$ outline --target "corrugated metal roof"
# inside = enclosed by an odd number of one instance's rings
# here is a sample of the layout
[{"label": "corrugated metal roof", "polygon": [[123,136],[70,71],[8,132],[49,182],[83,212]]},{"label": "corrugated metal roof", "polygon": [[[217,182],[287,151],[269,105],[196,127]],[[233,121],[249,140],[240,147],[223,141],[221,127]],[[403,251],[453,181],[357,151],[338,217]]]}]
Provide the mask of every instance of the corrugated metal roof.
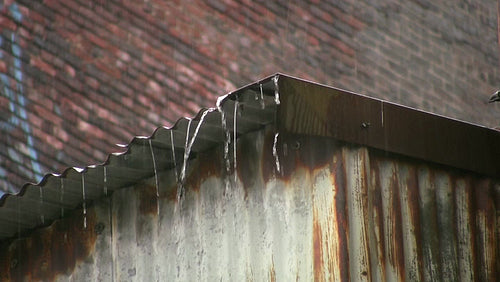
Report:
[{"label": "corrugated metal roof", "polygon": [[[126,152],[110,154],[104,163],[97,165],[91,165],[84,168],[73,167],[65,170],[60,174],[46,174],[38,184],[26,183],[17,195],[5,194],[0,198],[0,240],[11,237],[18,233],[22,233],[35,227],[49,224],[53,220],[61,217],[69,210],[82,207],[82,203],[96,199],[123,187],[129,186],[143,179],[153,176],[156,171],[168,170],[175,166],[179,171],[184,161],[184,149],[186,145],[186,134],[189,127],[189,139],[193,136],[203,116],[203,122],[198,131],[188,158],[193,158],[198,153],[206,150],[224,142],[225,136],[221,121],[221,112],[216,108],[202,109],[193,119],[185,118],[179,119],[172,128],[158,127],[150,137],[138,136],[132,139],[126,146]],[[226,115],[227,127],[232,137],[235,104],[238,100],[237,135],[260,129],[267,124],[274,122],[276,112],[274,75],[220,98],[220,105]]]},{"label": "corrugated metal roof", "polygon": [[[279,74],[277,74],[246,86],[221,98],[220,105],[223,110],[229,135],[233,138],[235,111],[237,121],[236,136],[260,129],[275,122],[281,134],[289,133],[331,137],[344,141],[363,145],[428,161],[495,177],[500,176],[500,166],[496,165],[500,157],[500,132],[474,125],[442,117],[375,99]],[[45,225],[87,202],[104,196],[108,193],[135,183],[142,179],[155,176],[155,172],[167,170],[176,167],[179,174],[184,163],[185,147],[194,139],[192,148],[187,157],[194,158],[199,153],[225,142],[227,137],[221,121],[221,113],[215,108],[202,110],[194,119],[181,119],[171,128],[159,127],[150,137],[136,137],[127,146],[127,151],[119,154],[111,154],[103,164],[79,168],[69,168],[59,175],[47,174],[39,184],[25,184],[18,195],[3,195],[0,201],[0,239],[8,238],[41,225]]]}]

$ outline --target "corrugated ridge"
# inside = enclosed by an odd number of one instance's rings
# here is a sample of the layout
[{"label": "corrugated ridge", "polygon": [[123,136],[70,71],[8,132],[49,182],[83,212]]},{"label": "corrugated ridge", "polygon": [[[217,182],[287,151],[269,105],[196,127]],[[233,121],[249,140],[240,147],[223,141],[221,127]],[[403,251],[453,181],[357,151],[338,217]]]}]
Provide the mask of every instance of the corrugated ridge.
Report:
[{"label": "corrugated ridge", "polygon": [[[8,238],[36,227],[49,224],[54,220],[64,216],[65,212],[81,207],[83,203],[106,196],[108,192],[128,186],[141,180],[155,175],[155,171],[167,170],[182,165],[186,140],[186,133],[189,126],[189,134],[191,138],[199,122],[203,122],[199,129],[189,157],[224,142],[224,132],[222,128],[220,108],[226,114],[227,130],[233,131],[233,121],[234,105],[238,105],[238,124],[237,133],[241,134],[261,128],[263,125],[274,122],[275,117],[274,90],[275,85],[272,79],[280,75],[275,74],[240,88],[223,96],[219,97],[217,108],[203,108],[192,118],[185,117],[178,119],[172,127],[161,126],[156,128],[150,136],[135,136],[127,144],[122,146],[127,149],[123,152],[109,154],[104,162],[84,167],[68,167],[61,173],[46,173],[38,183],[25,183],[17,194],[5,194],[0,197],[0,240]],[[261,108],[260,98],[264,98],[266,109]],[[157,153],[161,151],[170,151],[168,155]]]}]

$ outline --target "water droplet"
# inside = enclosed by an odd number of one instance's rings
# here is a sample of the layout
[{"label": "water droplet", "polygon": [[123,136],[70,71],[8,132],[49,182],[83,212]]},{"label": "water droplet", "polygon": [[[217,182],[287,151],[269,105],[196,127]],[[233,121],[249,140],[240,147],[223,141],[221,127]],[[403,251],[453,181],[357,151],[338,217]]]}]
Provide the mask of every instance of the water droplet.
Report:
[{"label": "water droplet", "polygon": [[277,75],[273,77],[273,80],[275,88],[275,101],[276,105],[280,105],[280,101],[279,90],[278,82],[279,76]]},{"label": "water droplet", "polygon": [[152,139],[148,139],[149,143],[150,151],[152,159],[155,181],[156,193],[157,211],[158,216],[160,212],[159,205],[159,185],[157,171],[156,162],[152,144]]},{"label": "water droplet", "polygon": [[381,126],[384,127],[384,103],[383,101],[379,101],[381,102]]},{"label": "water droplet", "polygon": [[177,165],[175,151],[175,147],[173,135],[173,129],[171,129],[170,132],[170,137],[172,153],[172,157],[174,166],[174,170],[175,176],[176,181],[178,181]]},{"label": "water droplet", "polygon": [[274,158],[275,158],[276,171],[279,173],[281,172],[281,170],[278,153],[277,150],[277,145],[278,141],[279,133],[275,133],[274,137],[273,148],[272,150]]},{"label": "water droplet", "polygon": [[103,166],[103,183],[104,181],[103,190],[105,196],[106,194],[106,197],[108,192],[107,181],[107,167],[105,166]]},{"label": "water droplet", "polygon": [[239,102],[237,101],[236,100],[234,107],[233,126],[233,166],[234,180],[236,184],[237,178],[237,131],[237,118]]},{"label": "water droplet", "polygon": [[203,112],[191,138],[189,136],[190,129],[192,121],[193,120],[189,119],[187,128],[186,133],[185,148],[184,152],[183,165],[181,171],[180,180],[181,186],[181,190],[178,189],[177,194],[177,198],[179,199],[183,196],[184,192],[184,186],[186,178],[186,174],[187,162],[189,158],[190,153],[194,144],[196,140],[196,138],[206,116],[209,112],[208,110],[207,110]]},{"label": "water droplet", "polygon": [[181,169],[179,182],[180,186],[178,187],[177,194],[177,199],[180,200],[184,193],[184,184],[186,171],[187,161],[190,152],[188,152],[189,136],[190,128],[192,120],[190,119],[189,118],[186,133],[185,144],[184,148],[183,163]]},{"label": "water droplet", "polygon": [[263,88],[262,84],[259,84],[260,88],[260,101],[261,109],[265,109],[265,102],[263,92]]},{"label": "water droplet", "polygon": [[86,203],[85,186],[85,181],[84,174],[85,173],[81,172],[81,176],[82,190],[82,198],[83,200],[82,205],[83,209],[84,223],[84,229],[88,228],[87,227],[87,219],[86,215],[87,215]]},{"label": "water droplet", "polygon": [[64,217],[64,178],[61,177],[60,180],[60,196],[61,212],[61,218]]},{"label": "water droplet", "polygon": [[229,192],[228,191],[230,185],[229,181],[228,176],[230,172],[229,148],[230,140],[231,138],[230,133],[227,127],[227,122],[225,113],[222,107],[222,105],[220,102],[224,99],[220,99],[217,104],[217,108],[218,110],[221,114],[221,124],[224,134],[224,148],[223,157],[226,170],[226,176],[224,177],[225,185],[225,192]]},{"label": "water droplet", "polygon": [[39,205],[39,209],[40,219],[42,224],[45,224],[43,208],[43,193],[42,186],[39,186],[40,197],[39,198],[40,200]]}]

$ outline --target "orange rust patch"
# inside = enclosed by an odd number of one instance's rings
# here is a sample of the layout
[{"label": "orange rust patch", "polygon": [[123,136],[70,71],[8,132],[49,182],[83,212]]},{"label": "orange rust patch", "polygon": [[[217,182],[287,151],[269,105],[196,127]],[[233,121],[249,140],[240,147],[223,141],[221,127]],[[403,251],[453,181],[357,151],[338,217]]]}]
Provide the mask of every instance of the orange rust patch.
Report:
[{"label": "orange rust patch", "polygon": [[392,214],[390,223],[388,223],[392,225],[392,233],[390,237],[389,247],[390,251],[388,255],[389,255],[390,262],[397,270],[399,280],[404,281],[405,266],[404,261],[404,246],[402,226],[402,215],[400,199],[400,194],[398,182],[398,177],[395,171],[392,178],[390,183],[391,197],[390,201],[391,205],[390,209]]},{"label": "orange rust patch", "polygon": [[385,235],[383,226],[384,222],[383,214],[382,191],[380,180],[379,161],[371,159],[370,169],[372,170],[372,181],[370,195],[370,201],[372,204],[371,210],[372,209],[374,213],[374,228],[376,229],[375,234],[379,234],[376,242],[377,244],[378,261],[382,266],[381,273],[382,271],[382,277],[386,277],[385,272],[386,267],[385,240],[384,242]]},{"label": "orange rust patch", "polygon": [[349,262],[348,239],[349,234],[348,223],[348,212],[346,202],[346,169],[344,161],[342,161],[342,152],[338,150],[334,153],[336,161],[331,163],[330,168],[331,173],[335,176],[333,179],[333,185],[337,187],[335,195],[335,210],[338,228],[338,232],[339,260],[340,275],[342,281],[349,281]]},{"label": "orange rust patch", "polygon": [[272,262],[271,267],[269,271],[269,281],[274,282],[276,281],[276,274],[274,264],[274,259],[272,259]]},{"label": "orange rust patch", "polygon": [[0,281],[24,281],[29,280],[44,281],[55,280],[58,275],[71,273],[74,269],[76,265],[86,259],[94,249],[97,235],[95,231],[96,219],[96,215],[93,209],[88,209],[87,214],[87,228],[85,229],[83,225],[83,216],[81,210],[76,211],[70,216],[64,219],[56,221],[50,226],[46,228],[35,230],[27,237],[12,241],[8,246],[3,246],[4,252],[0,253]]},{"label": "orange rust patch", "polygon": [[[420,208],[419,204],[420,200],[418,188],[419,186],[418,181],[417,170],[415,166],[409,165],[408,169],[409,175],[407,179],[407,192],[409,207],[409,213],[411,220],[413,230],[413,234],[415,237],[416,242],[422,242],[422,235],[420,216]],[[423,277],[423,258],[422,253],[423,253],[421,245],[417,243],[417,258],[419,277]]]},{"label": "orange rust patch", "polygon": [[315,208],[313,211],[313,253],[314,277],[315,281],[324,281],[325,279],[323,272],[324,261],[323,260],[322,237],[322,229],[320,224],[318,221],[318,213]]},{"label": "orange rust patch", "polygon": [[136,186],[136,192],[138,195],[139,205],[139,209],[142,214],[156,214],[157,212],[157,201],[159,200],[157,196],[156,195],[156,187],[151,185],[143,185],[145,184]]},{"label": "orange rust patch", "polygon": [[195,158],[190,160],[187,165],[189,166],[193,166],[191,169],[187,168],[186,170],[191,172],[187,175],[185,187],[188,187],[193,190],[199,191],[201,185],[204,181],[210,177],[214,176],[218,176],[222,175],[222,170],[223,154],[220,147],[216,147],[216,148],[202,152],[198,153]]}]

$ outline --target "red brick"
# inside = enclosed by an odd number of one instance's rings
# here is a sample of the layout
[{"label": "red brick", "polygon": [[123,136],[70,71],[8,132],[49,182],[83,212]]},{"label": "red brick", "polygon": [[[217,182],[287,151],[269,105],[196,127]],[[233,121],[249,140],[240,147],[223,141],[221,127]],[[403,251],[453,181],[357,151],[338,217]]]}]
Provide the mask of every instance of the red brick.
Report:
[{"label": "red brick", "polygon": [[0,72],[3,73],[7,73],[7,66],[5,62],[6,61],[0,61]]},{"label": "red brick", "polygon": [[15,22],[3,15],[0,15],[0,26],[3,30],[3,28],[8,29],[14,31],[17,29],[17,24],[16,26]]},{"label": "red brick", "polygon": [[48,74],[53,77],[56,75],[56,70],[51,66],[37,57],[32,57],[30,61],[30,64]]}]

